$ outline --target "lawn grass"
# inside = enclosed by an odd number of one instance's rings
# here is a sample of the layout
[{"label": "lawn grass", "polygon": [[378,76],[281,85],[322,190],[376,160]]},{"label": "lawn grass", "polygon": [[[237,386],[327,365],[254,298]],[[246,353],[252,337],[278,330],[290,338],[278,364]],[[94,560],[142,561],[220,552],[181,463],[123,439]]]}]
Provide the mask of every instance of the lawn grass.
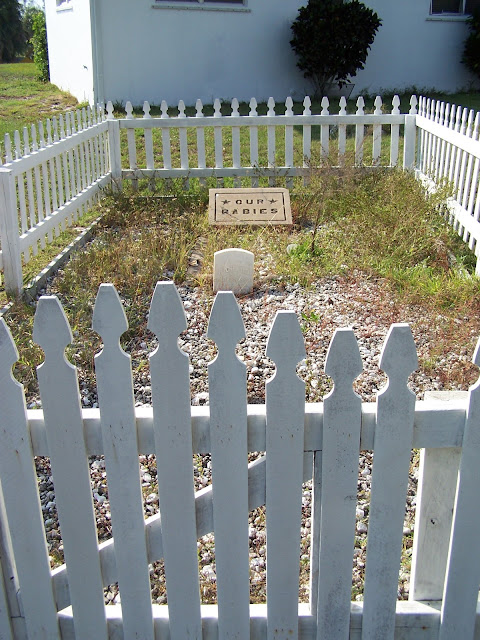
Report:
[{"label": "lawn grass", "polygon": [[36,123],[78,106],[78,101],[68,93],[61,91],[54,85],[37,80],[37,69],[33,63],[16,63],[14,64],[0,64],[0,159],[3,155],[4,137],[7,132],[12,136],[15,130],[22,132],[23,127]]}]

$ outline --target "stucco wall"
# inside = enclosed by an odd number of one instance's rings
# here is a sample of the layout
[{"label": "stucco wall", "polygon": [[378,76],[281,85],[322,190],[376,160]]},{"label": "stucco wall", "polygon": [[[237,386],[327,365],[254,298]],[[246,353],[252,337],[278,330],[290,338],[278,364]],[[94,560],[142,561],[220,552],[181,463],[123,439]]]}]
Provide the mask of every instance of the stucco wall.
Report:
[{"label": "stucco wall", "polygon": [[429,15],[430,0],[364,0],[365,4],[375,10],[383,21],[368,57],[366,68],[358,73],[355,79],[355,90],[360,89],[370,92],[379,92],[382,88],[395,89],[403,89],[415,86],[419,89],[428,89],[435,88],[441,91],[453,92],[474,85],[478,87],[478,83],[461,62],[464,41],[468,33],[468,29],[464,19],[433,17]]},{"label": "stucco wall", "polygon": [[[96,58],[97,100],[140,103],[146,100],[156,104],[164,99],[171,105],[181,99],[192,105],[198,97],[209,104],[216,97],[226,100],[235,97],[246,102],[253,96],[260,101],[272,96],[282,102],[287,95],[300,99],[311,92],[311,86],[296,67],[296,60],[289,43],[291,36],[290,26],[304,0],[248,0],[244,12],[208,10],[213,5],[203,4],[204,10],[157,8],[160,3],[150,0],[70,0],[71,11],[55,11],[55,0],[46,0],[52,81],[82,99],[92,100],[92,88],[95,71],[91,61]],[[429,14],[430,0],[365,0],[366,4],[376,10],[383,21],[367,61],[366,69],[354,78],[356,93],[412,87],[453,91],[470,86],[474,80],[459,61],[467,31],[465,22],[457,20],[432,20]],[[98,47],[92,52],[90,24],[90,2],[94,2]]]},{"label": "stucco wall", "polygon": [[309,85],[298,71],[289,43],[290,25],[297,13],[300,0],[248,0],[248,12],[219,11],[191,9],[184,10],[152,8],[153,0],[136,0],[134,11],[130,0],[103,0],[101,4],[102,52],[105,67],[104,82],[104,96],[109,99],[140,103],[145,99],[158,104],[163,98],[172,104],[181,99],[190,105],[198,98],[210,103],[215,97],[249,100],[253,95],[258,99],[273,97],[283,99],[290,94],[299,97],[309,90]]},{"label": "stucco wall", "polygon": [[57,9],[56,0],[45,0],[50,71],[50,81],[59,87],[72,93],[78,100],[93,103],[93,68],[90,20],[90,7],[89,0],[72,0],[63,4]]}]

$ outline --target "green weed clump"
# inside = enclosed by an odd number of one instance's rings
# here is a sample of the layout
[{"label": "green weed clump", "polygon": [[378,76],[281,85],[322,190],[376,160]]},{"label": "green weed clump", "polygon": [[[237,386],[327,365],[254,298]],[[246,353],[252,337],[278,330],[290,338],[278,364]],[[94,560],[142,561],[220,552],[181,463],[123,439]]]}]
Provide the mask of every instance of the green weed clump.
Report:
[{"label": "green weed clump", "polygon": [[334,169],[313,171],[310,182],[294,201],[295,218],[299,229],[297,245],[290,255],[291,273],[306,285],[321,276],[360,271],[383,278],[411,302],[435,304],[441,307],[449,307],[462,301],[466,302],[479,292],[479,281],[472,277],[475,267],[475,257],[440,213],[446,198],[449,194],[448,186],[434,194],[428,194],[411,173],[392,169],[369,170],[360,168],[349,168],[342,170]]}]

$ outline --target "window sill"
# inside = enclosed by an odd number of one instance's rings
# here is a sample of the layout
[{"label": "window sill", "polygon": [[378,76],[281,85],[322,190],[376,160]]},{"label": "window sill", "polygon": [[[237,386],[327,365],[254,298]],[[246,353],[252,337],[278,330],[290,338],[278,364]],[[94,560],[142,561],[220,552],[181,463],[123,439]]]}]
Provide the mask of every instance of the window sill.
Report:
[{"label": "window sill", "polygon": [[426,19],[426,21],[455,22],[465,22],[470,16],[470,15],[440,14],[437,15],[429,15]]},{"label": "window sill", "polygon": [[203,11],[237,12],[246,13],[252,12],[250,11],[252,10],[244,6],[230,6],[226,5],[220,6],[217,5],[213,6],[202,4],[178,3],[158,2],[152,5],[152,9],[184,10]]}]

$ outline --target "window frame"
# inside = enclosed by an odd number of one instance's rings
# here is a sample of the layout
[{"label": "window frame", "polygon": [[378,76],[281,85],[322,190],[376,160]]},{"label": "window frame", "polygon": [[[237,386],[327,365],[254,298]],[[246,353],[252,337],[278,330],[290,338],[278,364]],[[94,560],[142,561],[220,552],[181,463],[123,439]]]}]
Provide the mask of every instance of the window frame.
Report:
[{"label": "window frame", "polygon": [[151,8],[160,9],[192,10],[215,11],[251,12],[248,6],[248,0],[155,0],[155,1]]},{"label": "window frame", "polygon": [[[435,0],[430,0],[430,16],[440,18],[444,17],[447,18],[467,18],[472,15],[471,12],[466,12],[466,7],[468,0],[458,0],[459,3],[461,3],[461,10],[457,11],[438,11],[434,12],[433,7]],[[480,3],[478,4],[479,8],[480,8]]]}]

